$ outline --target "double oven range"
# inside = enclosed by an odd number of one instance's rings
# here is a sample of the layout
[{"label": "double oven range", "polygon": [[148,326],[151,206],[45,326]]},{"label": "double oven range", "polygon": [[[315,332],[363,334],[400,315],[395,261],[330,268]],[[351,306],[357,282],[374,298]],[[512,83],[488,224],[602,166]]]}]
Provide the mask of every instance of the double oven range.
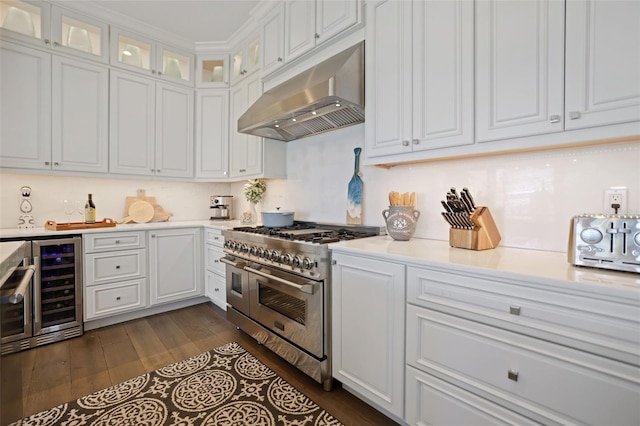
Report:
[{"label": "double oven range", "polygon": [[323,224],[296,221],[292,226],[282,228],[244,227],[222,231],[225,238],[224,251],[225,255],[221,260],[226,266],[227,318],[242,330],[321,384],[326,391],[332,389],[330,321],[331,263],[328,243],[380,235],[385,228],[345,225]]}]

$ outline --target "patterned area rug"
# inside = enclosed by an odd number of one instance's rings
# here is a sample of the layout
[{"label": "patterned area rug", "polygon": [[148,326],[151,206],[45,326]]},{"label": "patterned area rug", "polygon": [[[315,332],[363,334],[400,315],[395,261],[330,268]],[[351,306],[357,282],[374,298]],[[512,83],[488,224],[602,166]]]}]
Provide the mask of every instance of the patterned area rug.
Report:
[{"label": "patterned area rug", "polygon": [[73,401],[28,417],[13,425],[54,425],[127,426],[178,425],[182,426],[201,425],[221,426],[274,425],[299,426],[342,425],[337,420],[299,391],[274,373],[235,342],[132,379]]}]

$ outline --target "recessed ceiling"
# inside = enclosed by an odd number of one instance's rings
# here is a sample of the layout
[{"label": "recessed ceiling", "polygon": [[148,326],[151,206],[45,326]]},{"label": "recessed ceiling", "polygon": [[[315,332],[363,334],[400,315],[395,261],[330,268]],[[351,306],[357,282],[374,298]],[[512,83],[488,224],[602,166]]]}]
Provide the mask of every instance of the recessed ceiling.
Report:
[{"label": "recessed ceiling", "polygon": [[237,31],[248,22],[251,10],[258,4],[260,0],[126,0],[104,0],[90,2],[112,11],[166,31],[191,41],[198,42],[227,41]]}]

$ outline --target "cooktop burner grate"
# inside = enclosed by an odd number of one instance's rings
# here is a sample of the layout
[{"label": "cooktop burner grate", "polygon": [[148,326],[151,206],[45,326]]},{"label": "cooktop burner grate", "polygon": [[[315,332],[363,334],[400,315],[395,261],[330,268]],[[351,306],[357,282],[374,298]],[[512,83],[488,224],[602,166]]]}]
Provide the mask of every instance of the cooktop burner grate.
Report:
[{"label": "cooktop burner grate", "polygon": [[[252,227],[244,227],[234,228],[233,231],[256,234],[292,241],[297,241],[318,244],[324,244],[367,237],[380,235],[380,232],[369,229],[365,230],[356,229],[341,228],[334,225],[326,225],[307,222],[296,222],[292,225],[287,227],[274,228],[270,228],[262,226]],[[325,229],[325,228],[337,227],[335,229]]]}]

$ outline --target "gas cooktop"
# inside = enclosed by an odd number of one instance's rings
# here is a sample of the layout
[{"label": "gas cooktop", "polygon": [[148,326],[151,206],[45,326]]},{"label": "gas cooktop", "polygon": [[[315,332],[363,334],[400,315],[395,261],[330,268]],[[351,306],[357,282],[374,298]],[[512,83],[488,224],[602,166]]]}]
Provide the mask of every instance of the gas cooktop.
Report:
[{"label": "gas cooktop", "polygon": [[381,227],[373,227],[333,224],[322,224],[311,222],[296,221],[292,226],[272,228],[263,226],[249,227],[241,227],[233,228],[233,231],[242,233],[255,234],[282,240],[295,241],[318,244],[326,244],[335,242],[355,239],[381,235]]}]

